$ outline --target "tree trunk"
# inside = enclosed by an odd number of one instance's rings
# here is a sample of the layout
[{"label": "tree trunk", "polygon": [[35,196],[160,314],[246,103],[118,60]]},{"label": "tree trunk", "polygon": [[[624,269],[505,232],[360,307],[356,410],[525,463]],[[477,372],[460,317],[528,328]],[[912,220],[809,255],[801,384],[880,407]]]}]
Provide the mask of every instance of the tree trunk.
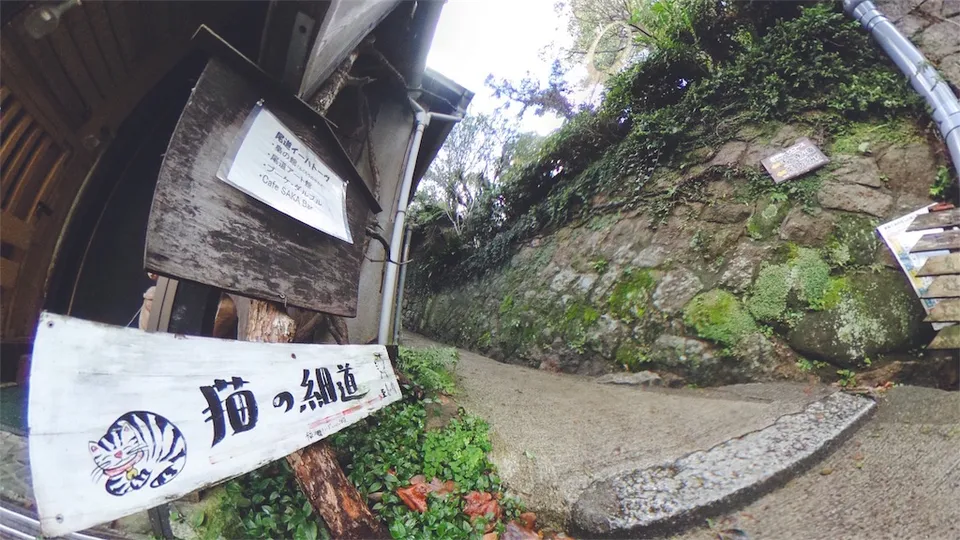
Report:
[{"label": "tree trunk", "polygon": [[[358,492],[338,464],[335,453],[326,441],[320,441],[286,457],[292,467],[299,485],[315,510],[324,520],[335,539],[368,539],[389,537],[379,520],[374,516]],[[288,343],[292,341],[296,333],[295,321],[288,315],[283,307],[275,303],[251,299],[247,321],[239,321],[246,326],[246,341]]]}]

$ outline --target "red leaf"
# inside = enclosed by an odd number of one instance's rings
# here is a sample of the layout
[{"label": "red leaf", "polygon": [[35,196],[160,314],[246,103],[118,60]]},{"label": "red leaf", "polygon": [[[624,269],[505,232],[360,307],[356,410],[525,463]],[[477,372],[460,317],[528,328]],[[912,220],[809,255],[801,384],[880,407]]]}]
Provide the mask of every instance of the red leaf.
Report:
[{"label": "red leaf", "polygon": [[466,503],[464,509],[464,513],[470,517],[472,521],[480,516],[493,515],[492,523],[500,519],[501,515],[501,511],[498,503],[493,498],[490,493],[473,491],[468,494],[464,497]]},{"label": "red leaf", "polygon": [[427,505],[426,496],[429,488],[428,484],[418,483],[405,488],[398,488],[397,493],[406,506],[412,510],[422,513],[427,510]]},{"label": "red leaf", "polygon": [[503,533],[500,538],[500,540],[539,540],[539,535],[530,529],[522,526],[515,521],[511,521],[506,526]]},{"label": "red leaf", "polygon": [[536,514],[533,512],[527,512],[520,514],[519,519],[523,526],[528,529],[535,530],[536,528]]}]

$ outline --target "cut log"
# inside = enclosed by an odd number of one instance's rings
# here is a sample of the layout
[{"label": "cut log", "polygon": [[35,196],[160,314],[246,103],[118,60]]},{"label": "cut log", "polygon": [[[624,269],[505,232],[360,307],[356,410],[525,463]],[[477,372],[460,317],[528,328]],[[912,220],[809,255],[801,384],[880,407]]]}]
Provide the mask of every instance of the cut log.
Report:
[{"label": "cut log", "polygon": [[915,231],[938,228],[943,228],[955,226],[960,226],[960,208],[925,213],[920,215],[912,222],[906,231]]},{"label": "cut log", "polygon": [[928,298],[932,299],[943,298],[960,298],[960,275],[942,275],[933,278],[933,281],[927,289],[922,293],[921,298]]},{"label": "cut log", "polygon": [[[321,441],[289,455],[286,459],[293,469],[298,484],[317,513],[324,519],[334,538],[343,539],[372,539],[389,538],[389,534],[370,510],[361,496],[340,467],[334,451],[327,442]],[[275,303],[251,299],[246,321],[239,322],[246,330],[246,341],[286,343],[293,341],[296,331],[296,324],[283,307]]]},{"label": "cut log", "polygon": [[917,276],[932,276],[952,274],[960,274],[960,253],[952,253],[948,254],[929,257],[925,262],[922,268],[918,271]]},{"label": "cut log", "polygon": [[924,235],[910,251],[911,253],[915,253],[946,250],[960,250],[960,228],[946,231]]},{"label": "cut log", "polygon": [[939,300],[924,320],[926,322],[960,322],[960,298],[948,298]]},{"label": "cut log", "polygon": [[960,325],[953,325],[940,330],[938,334],[927,348],[929,349],[946,350],[956,350],[960,349]]},{"label": "cut log", "polygon": [[389,538],[382,525],[371,512],[363,498],[343,472],[337,461],[335,453],[328,443],[322,441],[291,454],[287,459],[293,469],[298,483],[312,505],[323,517],[334,538],[355,539],[370,539]]}]

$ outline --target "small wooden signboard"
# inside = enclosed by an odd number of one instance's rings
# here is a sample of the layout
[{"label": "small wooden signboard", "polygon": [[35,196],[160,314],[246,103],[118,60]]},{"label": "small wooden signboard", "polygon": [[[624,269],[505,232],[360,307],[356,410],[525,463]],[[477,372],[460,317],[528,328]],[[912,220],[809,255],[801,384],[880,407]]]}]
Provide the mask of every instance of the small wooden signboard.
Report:
[{"label": "small wooden signboard", "polygon": [[242,474],[323,439],[401,398],[400,389],[384,345],[332,345],[255,343],[139,331],[46,313],[40,319],[33,356],[29,410],[29,448],[34,491],[43,534],[52,537],[91,527],[180,497],[197,489]]},{"label": "small wooden signboard", "polygon": [[[195,87],[168,146],[158,180],[146,235],[145,268],[162,275],[195,281],[249,297],[258,298],[346,317],[355,317],[364,232],[370,214],[381,209],[324,119],[307,105],[283,91],[251,62],[224,43],[219,54],[212,56]],[[216,36],[202,30],[197,37],[216,44]]]},{"label": "small wooden signboard", "polygon": [[808,138],[801,138],[792,146],[783,151],[761,161],[764,167],[777,184],[797,177],[825,165],[829,160],[817,147],[813,141]]}]

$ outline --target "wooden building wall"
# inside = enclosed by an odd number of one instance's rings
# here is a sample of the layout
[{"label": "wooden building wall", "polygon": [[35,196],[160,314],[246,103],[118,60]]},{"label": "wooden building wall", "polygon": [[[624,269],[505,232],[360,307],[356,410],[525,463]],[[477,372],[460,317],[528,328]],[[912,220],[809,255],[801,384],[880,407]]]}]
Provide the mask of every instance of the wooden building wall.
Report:
[{"label": "wooden building wall", "polygon": [[64,13],[57,28],[49,35],[36,40],[27,33],[23,22],[34,6],[18,4],[19,12],[5,19],[0,35],[0,212],[0,337],[4,343],[29,342],[44,298],[48,276],[60,236],[82,186],[120,125],[141,99],[188,51],[190,36],[202,22],[216,28],[231,24],[238,13],[248,13],[250,2],[86,1]]}]

